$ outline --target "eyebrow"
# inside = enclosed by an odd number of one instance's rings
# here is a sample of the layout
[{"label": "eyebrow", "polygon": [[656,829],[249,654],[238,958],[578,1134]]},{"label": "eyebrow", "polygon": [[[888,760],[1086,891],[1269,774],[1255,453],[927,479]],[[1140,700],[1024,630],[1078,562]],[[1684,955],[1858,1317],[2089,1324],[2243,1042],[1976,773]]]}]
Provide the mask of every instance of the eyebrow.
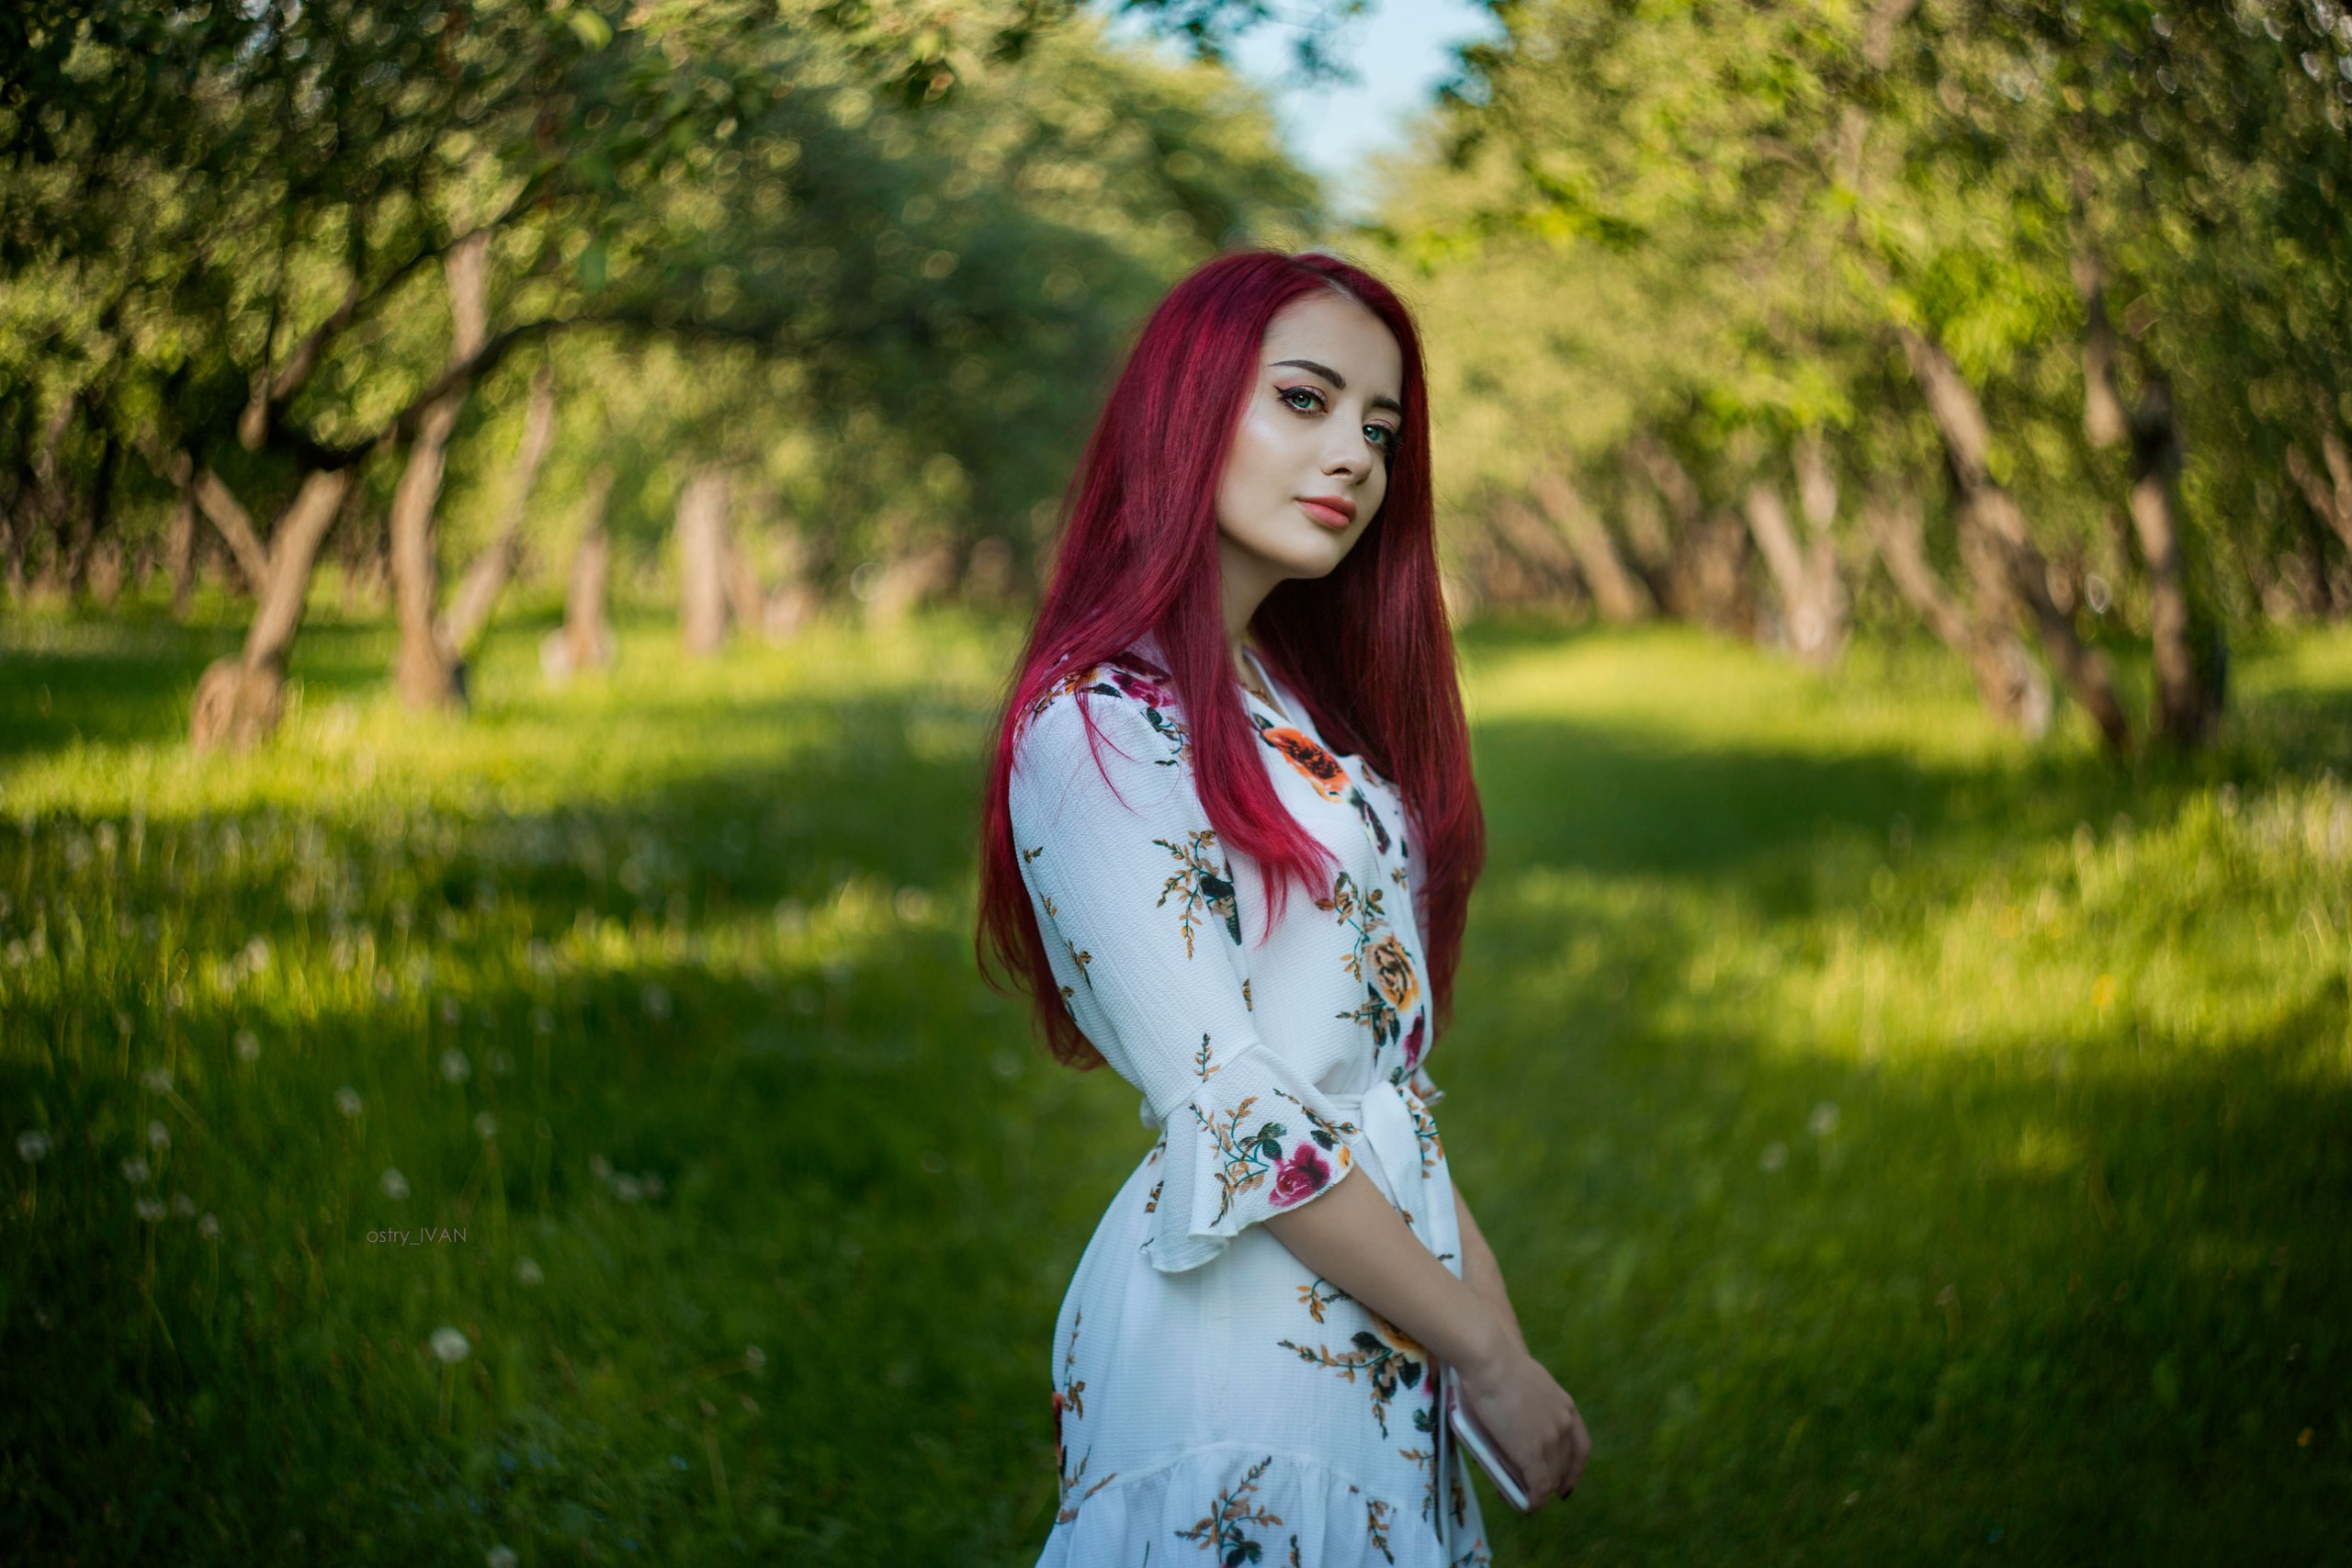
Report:
[{"label": "eyebrow", "polygon": [[[1272,363],[1276,366],[1287,366],[1304,368],[1329,380],[1336,389],[1344,391],[1348,386],[1345,378],[1335,370],[1316,361],[1306,359],[1290,359]],[[1369,400],[1369,406],[1375,409],[1386,409],[1402,415],[1405,411],[1401,403],[1396,400],[1383,395],[1375,395]]]}]

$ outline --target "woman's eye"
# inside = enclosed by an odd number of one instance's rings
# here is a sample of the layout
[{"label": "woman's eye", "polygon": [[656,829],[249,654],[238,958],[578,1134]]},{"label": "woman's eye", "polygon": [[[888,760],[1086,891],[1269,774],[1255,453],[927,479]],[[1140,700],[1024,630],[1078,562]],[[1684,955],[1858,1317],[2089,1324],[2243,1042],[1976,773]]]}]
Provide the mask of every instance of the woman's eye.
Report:
[{"label": "woman's eye", "polygon": [[[1301,386],[1278,389],[1278,396],[1287,406],[1303,412],[1320,407],[1324,400],[1319,390],[1309,387]],[[1392,453],[1399,437],[1397,432],[1390,427],[1369,423],[1364,430],[1374,434],[1374,444],[1385,453]],[[1308,405],[1290,401],[1294,397],[1311,400]]]}]

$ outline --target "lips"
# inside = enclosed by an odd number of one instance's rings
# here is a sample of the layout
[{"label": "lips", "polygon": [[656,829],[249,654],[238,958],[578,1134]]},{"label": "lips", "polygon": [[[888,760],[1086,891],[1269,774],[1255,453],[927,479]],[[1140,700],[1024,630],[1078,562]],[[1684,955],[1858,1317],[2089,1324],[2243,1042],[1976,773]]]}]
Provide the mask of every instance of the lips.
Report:
[{"label": "lips", "polygon": [[1333,531],[1342,531],[1352,523],[1354,507],[1352,502],[1341,497],[1300,498],[1298,503],[1308,517],[1318,525]]}]

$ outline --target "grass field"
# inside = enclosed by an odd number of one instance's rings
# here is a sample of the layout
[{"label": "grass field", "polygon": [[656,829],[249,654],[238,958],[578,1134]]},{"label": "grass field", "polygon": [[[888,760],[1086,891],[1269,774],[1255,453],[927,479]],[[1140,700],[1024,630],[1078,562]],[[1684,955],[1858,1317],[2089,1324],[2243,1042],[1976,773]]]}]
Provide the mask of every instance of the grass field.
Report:
[{"label": "grass field", "polygon": [[[972,803],[988,706],[1017,628],[942,616],[879,639],[841,629],[690,668],[660,617],[628,621],[611,682],[546,692],[526,624],[492,641],[468,721],[415,718],[384,694],[387,631],[321,620],[303,634],[300,702],[277,744],[245,761],[193,760],[180,740],[194,675],[234,634],[137,615],[112,624],[17,618],[0,626],[0,1552],[7,1562],[602,1562],[1028,1563],[1057,1503],[1047,1394],[1051,1314],[1099,1211],[1147,1142],[1124,1084],[1053,1067],[970,962]],[[1587,1411],[1597,1454],[1574,1502],[1523,1521],[1484,1494],[1500,1563],[2316,1562],[2345,1553],[2352,1501],[2352,634],[2242,652],[2229,736],[2193,763],[2104,761],[2076,722],[2037,749],[1991,729],[1940,658],[1861,648],[1835,682],[1685,630],[1605,636],[1487,626],[1464,645],[1493,852],[1473,916],[1457,1026],[1433,1056],[1449,1155],[1510,1278],[1531,1340]]]}]

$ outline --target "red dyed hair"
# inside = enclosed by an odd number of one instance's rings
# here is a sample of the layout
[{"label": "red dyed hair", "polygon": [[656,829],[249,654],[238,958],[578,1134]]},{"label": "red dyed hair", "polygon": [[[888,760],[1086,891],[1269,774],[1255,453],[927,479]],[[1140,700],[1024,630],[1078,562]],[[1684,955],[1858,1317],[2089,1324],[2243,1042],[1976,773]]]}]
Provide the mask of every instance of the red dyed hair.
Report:
[{"label": "red dyed hair", "polygon": [[1328,288],[1359,302],[1387,326],[1402,352],[1404,411],[1380,509],[1340,564],[1324,577],[1281,581],[1257,609],[1250,626],[1267,664],[1303,700],[1315,725],[1338,750],[1361,756],[1399,787],[1419,862],[1414,893],[1439,1032],[1449,1021],[1469,896],[1485,857],[1484,818],[1471,774],[1466,728],[1435,553],[1423,355],[1410,313],[1389,288],[1364,271],[1325,254],[1247,250],[1218,255],[1179,281],[1146,322],[1091,436],[1062,504],[1060,544],[1001,716],[982,805],[977,953],[986,983],[1007,993],[990,968],[991,950],[1028,996],[1056,1058],[1087,1069],[1103,1062],[1064,1009],[1016,857],[1006,799],[1019,721],[1064,675],[1120,656],[1144,632],[1156,633],[1191,737],[1196,795],[1221,840],[1259,863],[1271,931],[1289,881],[1328,898],[1337,863],[1282,806],[1257,752],[1261,742],[1243,705],[1224,636],[1216,496],[1234,434],[1260,375],[1263,335],[1272,317],[1289,302]]}]

